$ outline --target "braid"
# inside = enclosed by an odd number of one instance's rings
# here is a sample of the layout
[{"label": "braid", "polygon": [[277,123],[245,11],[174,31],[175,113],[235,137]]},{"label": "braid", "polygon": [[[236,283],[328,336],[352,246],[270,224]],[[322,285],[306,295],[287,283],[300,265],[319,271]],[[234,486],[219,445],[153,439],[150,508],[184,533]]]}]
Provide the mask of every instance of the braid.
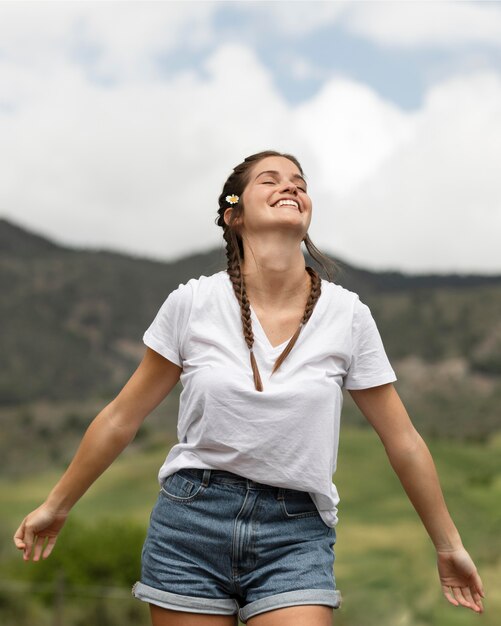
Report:
[{"label": "braid", "polygon": [[241,270],[240,256],[238,252],[238,245],[235,245],[232,240],[236,237],[232,229],[225,232],[227,264],[227,271],[233,286],[234,291],[240,306],[243,331],[245,340],[250,352],[250,357],[255,387],[259,391],[263,391],[263,386],[253,351],[254,337],[252,327],[250,305],[246,292],[245,285]]},{"label": "braid", "polygon": [[[269,150],[246,157],[244,161],[235,167],[225,183],[222,192],[219,197],[219,208],[216,224],[223,228],[223,236],[226,243],[227,271],[233,286],[234,292],[240,307],[242,326],[245,341],[250,353],[250,359],[256,391],[263,391],[263,387],[254,353],[254,336],[252,327],[250,303],[247,296],[244,278],[241,271],[244,250],[241,237],[239,220],[245,211],[241,196],[248,182],[251,169],[258,161],[269,156],[280,156],[290,159],[298,168],[302,175],[303,171],[298,161],[294,156]],[[308,265],[305,270],[310,274],[311,286],[309,297],[298,329],[276,361],[271,374],[276,372],[289,354],[296,342],[303,327],[309,320],[321,293],[321,279],[318,273]],[[307,234],[304,240],[306,246],[311,255],[324,269],[330,279],[331,275],[326,263],[331,263],[330,259],[321,254],[312,243]],[[233,194],[240,197],[240,201],[232,207],[231,216],[228,225],[224,220],[224,214],[230,205],[226,202],[226,197]]]}]

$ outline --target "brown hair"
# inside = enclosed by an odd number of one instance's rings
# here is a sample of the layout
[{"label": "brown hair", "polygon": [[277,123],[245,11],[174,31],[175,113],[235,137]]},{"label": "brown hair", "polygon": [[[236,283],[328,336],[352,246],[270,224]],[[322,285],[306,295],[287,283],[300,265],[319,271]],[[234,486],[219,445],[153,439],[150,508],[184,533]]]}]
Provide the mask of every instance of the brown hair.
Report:
[{"label": "brown hair", "polygon": [[[250,352],[250,357],[256,391],[262,391],[263,387],[253,350],[254,338],[251,321],[250,304],[246,294],[245,283],[241,270],[241,263],[244,257],[244,250],[242,240],[239,231],[239,225],[234,223],[243,213],[244,209],[242,198],[243,192],[249,181],[250,170],[259,161],[267,157],[276,156],[287,158],[297,166],[303,177],[304,173],[298,160],[294,156],[270,150],[266,150],[246,157],[243,162],[236,166],[226,181],[219,197],[219,206],[216,224],[223,228],[223,236],[226,242],[227,272],[231,280],[235,294],[240,305],[241,315],[244,337]],[[318,273],[311,267],[305,267],[311,278],[311,290],[300,325],[298,329],[276,361],[272,370],[272,374],[277,370],[291,351],[299,335],[302,328],[308,321],[321,294],[321,279]],[[333,280],[329,266],[335,270],[335,264],[318,250],[307,234],[303,240],[310,255],[325,271],[329,280]],[[239,196],[239,203],[232,205],[226,201],[226,197],[233,194]],[[224,213],[231,206],[233,207],[230,220],[228,226],[224,220]]]}]

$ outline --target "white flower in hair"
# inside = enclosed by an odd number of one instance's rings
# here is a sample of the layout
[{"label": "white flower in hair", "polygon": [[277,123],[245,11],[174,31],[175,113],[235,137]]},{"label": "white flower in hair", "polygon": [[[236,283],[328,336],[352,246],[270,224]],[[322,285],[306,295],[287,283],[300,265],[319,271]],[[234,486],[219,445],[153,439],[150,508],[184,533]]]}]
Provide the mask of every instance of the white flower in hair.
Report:
[{"label": "white flower in hair", "polygon": [[226,201],[231,204],[235,204],[238,203],[239,199],[239,196],[238,196],[234,194],[226,196]]}]

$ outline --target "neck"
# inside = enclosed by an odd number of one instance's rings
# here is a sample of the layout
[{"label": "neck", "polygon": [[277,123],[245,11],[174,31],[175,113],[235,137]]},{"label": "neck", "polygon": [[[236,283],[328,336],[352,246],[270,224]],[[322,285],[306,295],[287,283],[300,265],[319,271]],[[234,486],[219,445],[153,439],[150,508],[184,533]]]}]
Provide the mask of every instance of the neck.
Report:
[{"label": "neck", "polygon": [[271,309],[294,305],[294,303],[302,303],[309,296],[311,285],[311,279],[305,268],[305,260],[301,250],[297,249],[294,254],[285,257],[274,254],[252,256],[252,254],[246,256],[242,266],[242,271],[247,295],[253,307],[261,309]]}]

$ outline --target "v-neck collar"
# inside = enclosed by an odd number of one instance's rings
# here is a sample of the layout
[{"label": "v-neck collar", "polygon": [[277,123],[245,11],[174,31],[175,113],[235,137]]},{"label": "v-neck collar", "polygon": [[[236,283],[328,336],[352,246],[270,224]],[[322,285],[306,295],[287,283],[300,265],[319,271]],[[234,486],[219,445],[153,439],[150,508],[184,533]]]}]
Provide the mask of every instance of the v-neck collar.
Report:
[{"label": "v-neck collar", "polygon": [[[292,338],[293,335],[288,339],[279,345],[274,347],[269,340],[253,308],[249,302],[254,334],[266,350],[267,353],[271,353],[282,352]],[[313,320],[314,323],[318,314],[318,310],[322,307],[319,306],[324,300],[325,289],[322,287],[320,296],[316,303],[311,315],[306,325],[301,331],[299,338]],[[239,309],[238,301],[234,292],[230,277],[226,270],[222,270],[221,273],[228,290],[229,295],[236,306]]]},{"label": "v-neck collar", "polygon": [[282,351],[290,341],[293,335],[288,339],[279,345],[274,347],[269,340],[268,336],[266,334],[262,325],[259,320],[259,319],[251,304],[250,306],[249,304],[251,313],[251,319],[253,323],[253,329],[256,334],[260,335],[261,340],[266,344],[268,352]]}]

